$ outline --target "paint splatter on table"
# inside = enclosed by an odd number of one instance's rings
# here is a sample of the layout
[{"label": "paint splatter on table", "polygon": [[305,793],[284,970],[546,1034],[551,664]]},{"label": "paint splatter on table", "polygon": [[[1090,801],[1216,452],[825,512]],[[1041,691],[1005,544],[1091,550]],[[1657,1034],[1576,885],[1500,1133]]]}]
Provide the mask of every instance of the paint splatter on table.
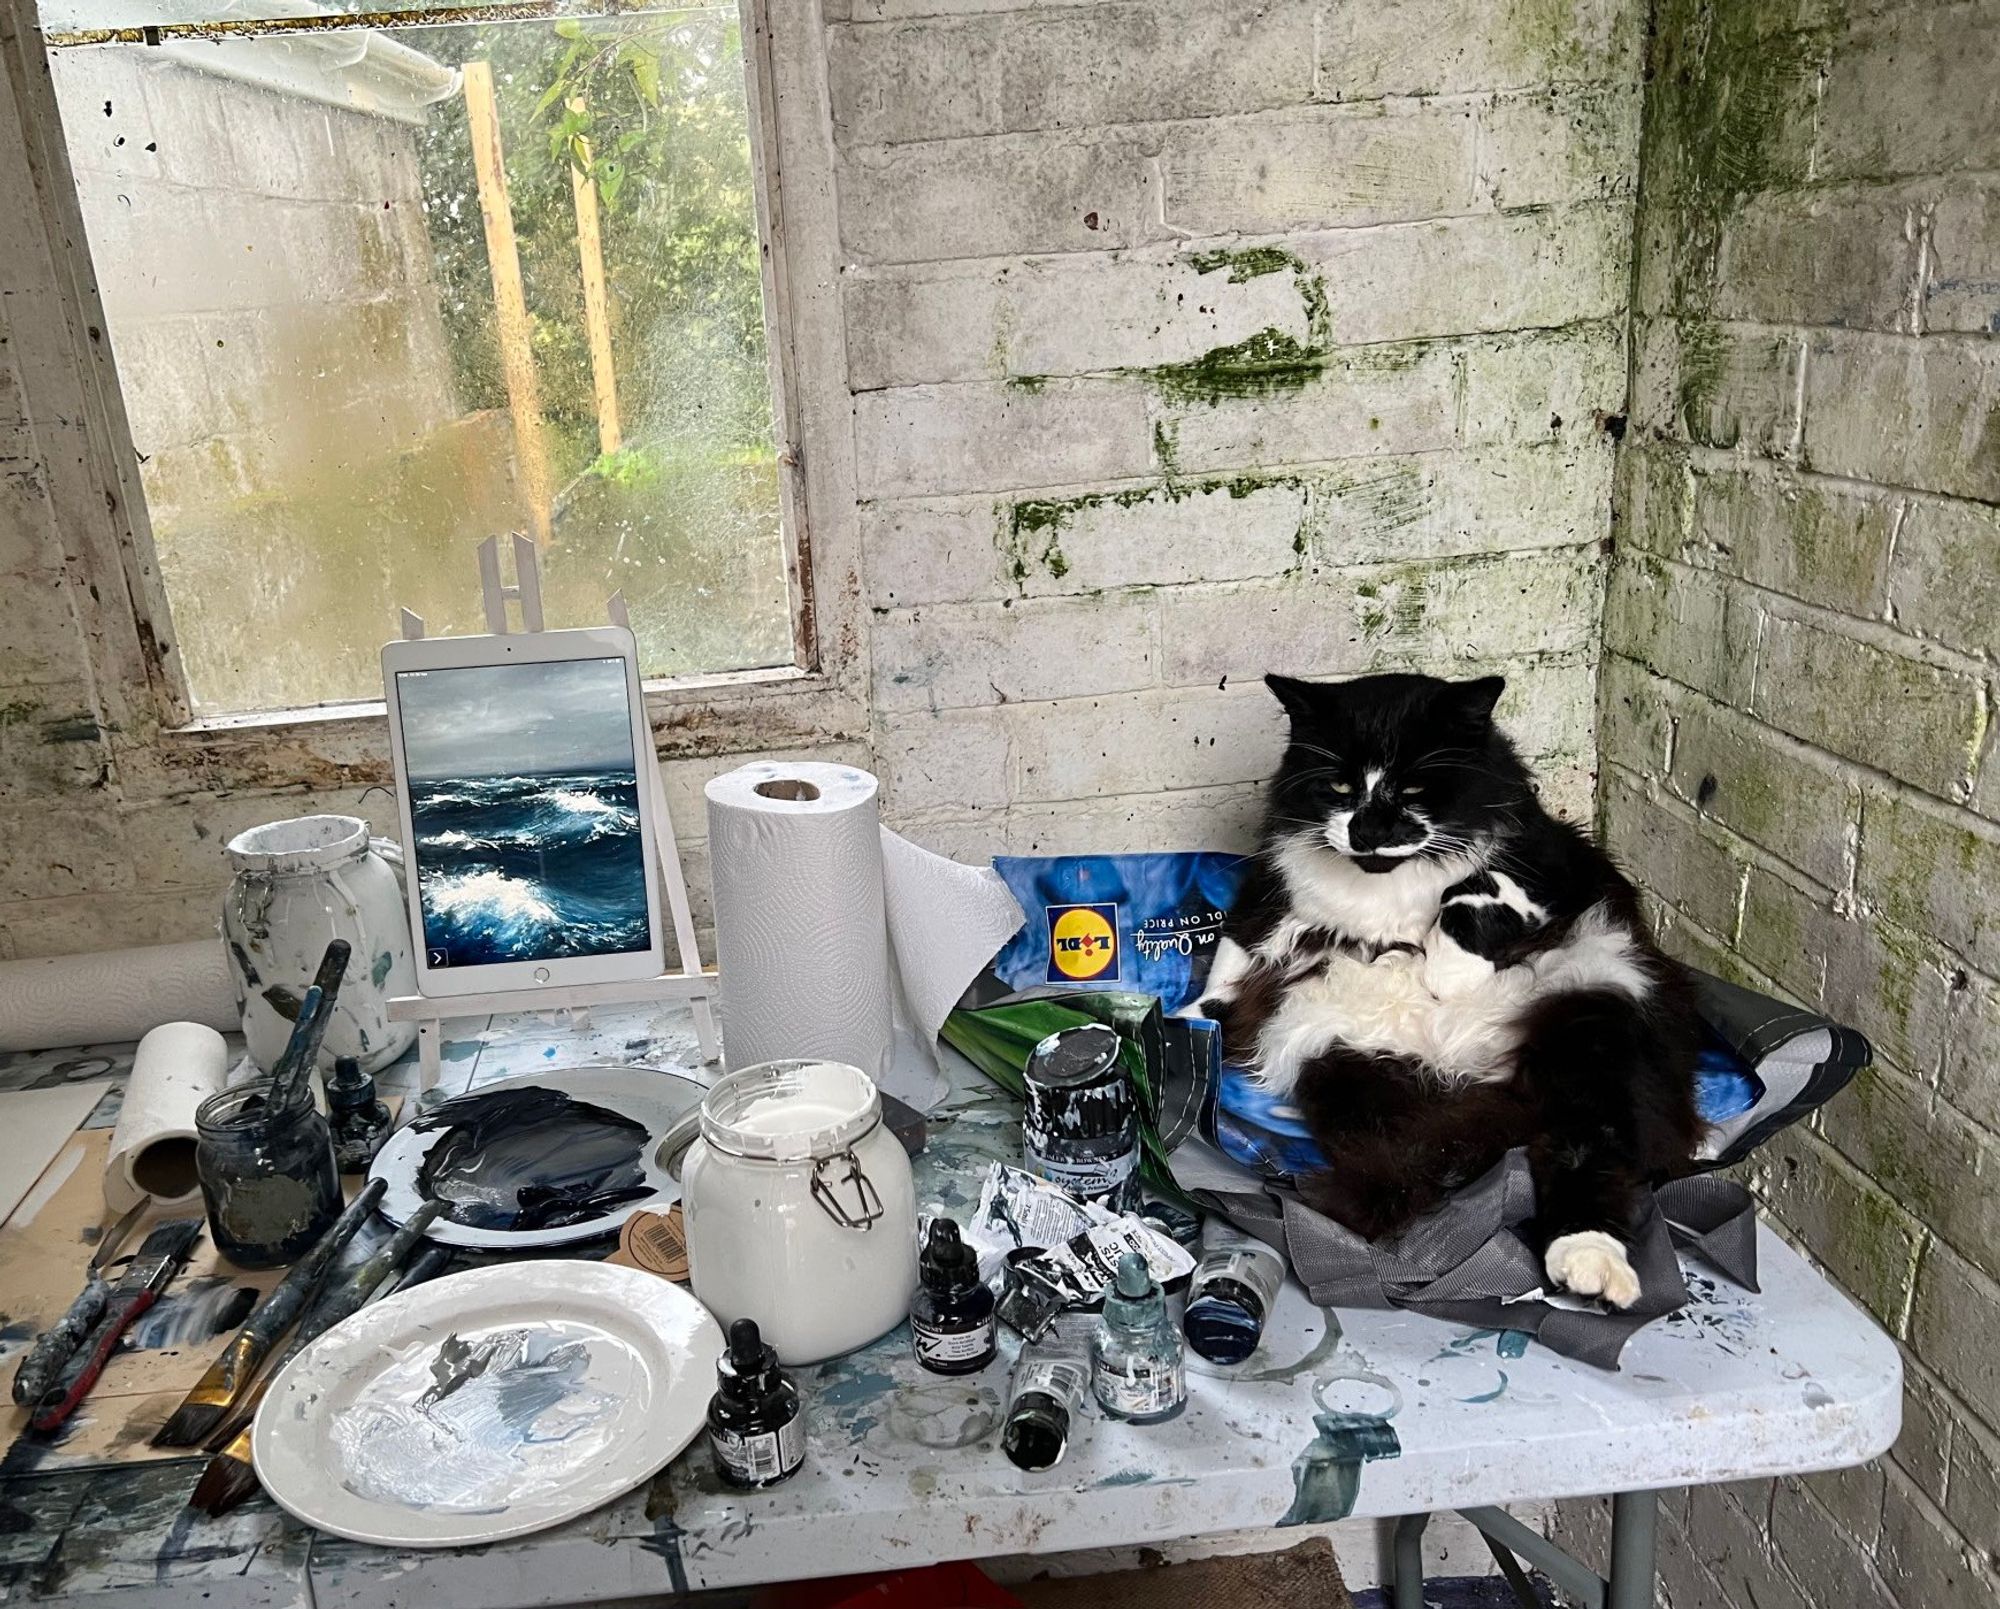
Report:
[{"label": "paint splatter on table", "polygon": [[[1165,1426],[1105,1422],[1088,1405],[1065,1462],[1037,1475],[1015,1470],[996,1447],[1011,1346],[981,1375],[946,1382],[915,1367],[902,1329],[852,1356],[799,1372],[810,1405],[808,1466],[783,1487],[749,1496],[722,1488],[699,1445],[630,1496],[554,1532],[464,1553],[391,1552],[316,1536],[260,1499],[218,1522],[184,1509],[200,1460],[98,1470],[63,1469],[55,1453],[15,1445],[0,1462],[0,1600],[154,1609],[170,1605],[463,1609],[590,1602],[967,1557],[1069,1551],[1263,1527],[1749,1478],[1859,1463],[1888,1445],[1898,1426],[1901,1370],[1894,1346],[1771,1234],[1762,1234],[1762,1296],[1702,1276],[1689,1309],[1640,1333],[1616,1375],[1564,1361],[1512,1331],[1474,1330],[1400,1312],[1320,1311],[1287,1284],[1261,1352],[1232,1376],[1195,1375],[1188,1411]],[[692,1024],[678,1008],[596,1011],[581,1029],[544,1017],[454,1023],[433,1101],[551,1065],[609,1062],[699,1070]],[[1018,1121],[1005,1101],[960,1063],[916,1171],[919,1200],[963,1211],[989,1161],[1018,1159]],[[0,1058],[0,1089],[129,1072],[130,1046]],[[384,1089],[415,1095],[413,1062],[385,1074]],[[90,1121],[116,1121],[115,1089]]]}]

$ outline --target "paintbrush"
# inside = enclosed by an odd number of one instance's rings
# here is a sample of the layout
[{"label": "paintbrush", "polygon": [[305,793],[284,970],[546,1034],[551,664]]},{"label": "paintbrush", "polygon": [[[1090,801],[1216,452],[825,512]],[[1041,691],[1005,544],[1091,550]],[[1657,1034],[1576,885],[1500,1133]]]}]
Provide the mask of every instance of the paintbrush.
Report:
[{"label": "paintbrush", "polygon": [[[356,1312],[385,1287],[398,1266],[447,1203],[436,1201],[425,1203],[385,1245],[363,1262],[341,1289],[329,1293],[307,1315],[283,1355],[261,1376],[249,1398],[207,1446],[214,1454],[190,1497],[190,1506],[218,1518],[243,1502],[257,1487],[252,1451],[252,1433],[256,1410],[269,1386],[290,1362],[321,1335]],[[446,1253],[436,1267],[449,1260],[449,1248],[431,1247],[426,1250]]]},{"label": "paintbrush", "polygon": [[347,941],[335,938],[326,947],[312,985],[303,998],[288,1041],[273,1071],[268,1103],[273,1123],[280,1121],[304,1088],[330,1023],[352,947]]},{"label": "paintbrush", "polygon": [[154,1305],[162,1291],[182,1269],[204,1226],[201,1218],[168,1221],[153,1228],[110,1293],[104,1313],[79,1346],[62,1378],[50,1387],[35,1408],[29,1421],[32,1429],[45,1434],[60,1427],[94,1385],[128,1328]]},{"label": "paintbrush", "polygon": [[190,1447],[204,1440],[249,1387],[258,1367],[305,1306],[338,1255],[370,1215],[386,1189],[386,1180],[372,1180],[307,1255],[301,1258],[255,1310],[151,1443],[159,1447]]},{"label": "paintbrush", "polygon": [[377,1293],[448,1204],[440,1199],[424,1203],[384,1244],[355,1267],[342,1283],[326,1290],[301,1319],[285,1350],[261,1373],[250,1392],[229,1413],[205,1445],[209,1452],[218,1452],[251,1422],[266,1390],[279,1372],[313,1340],[360,1308]]},{"label": "paintbrush", "polygon": [[102,1318],[110,1303],[111,1289],[102,1272],[141,1217],[154,1205],[150,1198],[143,1197],[103,1234],[87,1265],[84,1288],[61,1317],[42,1334],[17,1369],[12,1388],[13,1400],[22,1407],[34,1407],[47,1394],[66,1364]]}]

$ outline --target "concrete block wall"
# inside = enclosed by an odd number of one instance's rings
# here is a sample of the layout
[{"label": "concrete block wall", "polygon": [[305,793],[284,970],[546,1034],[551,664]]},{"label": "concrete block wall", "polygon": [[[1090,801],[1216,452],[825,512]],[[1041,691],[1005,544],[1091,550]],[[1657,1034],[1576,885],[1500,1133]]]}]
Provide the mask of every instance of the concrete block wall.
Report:
[{"label": "concrete block wall", "polygon": [[1621,425],[1641,8],[1627,0],[1566,0],[1536,8],[1449,0],[1373,5],[1344,0],[1119,0],[1079,5],[827,0],[847,327],[874,667],[875,749],[896,818],[920,839],[958,853],[1246,843],[1281,730],[1261,674],[1338,675],[1388,667],[1509,674],[1502,714],[1544,771],[1558,809],[1589,812],[1596,638],[1614,438]]},{"label": "concrete block wall", "polygon": [[[1908,1383],[1903,1436],[1887,1458],[1856,1472],[1674,1496],[1664,1537],[1665,1597],[1676,1608],[1992,1609],[2000,1603],[2000,1348],[2000,917],[2000,761],[1993,721],[2000,608],[2000,5],[1663,0],[1654,31],[1640,181],[1632,423],[1621,453],[1601,684],[1602,817],[1607,834],[1649,892],[1671,948],[1720,974],[1818,1005],[1867,1031],[1879,1064],[1817,1118],[1769,1145],[1747,1171],[1778,1225],[1903,1343]],[[1562,1528],[1601,1541],[1602,1509],[1565,1506]]]}]

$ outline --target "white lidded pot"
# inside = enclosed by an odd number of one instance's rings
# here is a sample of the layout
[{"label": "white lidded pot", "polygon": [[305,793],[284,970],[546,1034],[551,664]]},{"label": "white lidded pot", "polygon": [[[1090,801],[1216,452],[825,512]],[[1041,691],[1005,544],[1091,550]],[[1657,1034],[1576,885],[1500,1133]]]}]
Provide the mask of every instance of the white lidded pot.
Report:
[{"label": "white lidded pot", "polygon": [[299,1004],[331,939],[345,939],[353,949],[318,1062],[326,1070],[339,1057],[354,1057],[369,1074],[396,1060],[415,1039],[415,1024],[388,1020],[387,1001],[417,992],[408,910],[396,869],[402,858],[395,841],[371,836],[367,822],[355,817],[322,813],[246,829],[228,842],[227,852],[235,877],[223,900],[223,929],[250,1057],[265,1072],[272,1070],[290,1035]]},{"label": "white lidded pot", "polygon": [[724,1076],[707,1092],[699,1112],[699,1134],[679,1168],[692,1290],[724,1326],[747,1316],[787,1366],[816,1362],[863,1347],[905,1320],[917,1280],[914,1185],[907,1155],[883,1121],[875,1082],[855,1067],[830,1061],[790,1060],[761,1063]]}]

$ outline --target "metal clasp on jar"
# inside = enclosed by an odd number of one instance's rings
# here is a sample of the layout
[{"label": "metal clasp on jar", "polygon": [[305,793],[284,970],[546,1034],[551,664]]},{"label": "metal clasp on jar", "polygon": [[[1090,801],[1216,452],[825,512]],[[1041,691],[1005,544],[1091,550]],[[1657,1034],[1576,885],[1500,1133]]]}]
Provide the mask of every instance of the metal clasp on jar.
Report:
[{"label": "metal clasp on jar", "polygon": [[[810,1182],[811,1195],[835,1223],[843,1228],[866,1230],[883,1215],[884,1209],[879,1193],[862,1168],[853,1150],[845,1150],[816,1160]],[[850,1190],[859,1212],[850,1212],[835,1190]],[[844,1162],[844,1175],[829,1181],[827,1170]]]}]

